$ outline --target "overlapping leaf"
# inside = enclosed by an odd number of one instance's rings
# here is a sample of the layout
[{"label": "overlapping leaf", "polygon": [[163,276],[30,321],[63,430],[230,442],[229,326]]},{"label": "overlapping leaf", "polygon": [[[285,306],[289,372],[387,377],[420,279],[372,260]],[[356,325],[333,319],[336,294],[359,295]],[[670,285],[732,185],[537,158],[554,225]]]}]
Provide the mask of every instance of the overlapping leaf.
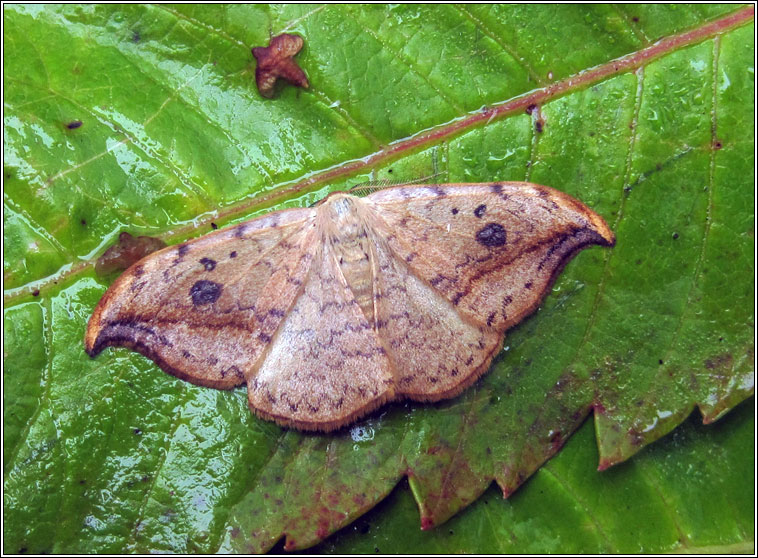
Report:
[{"label": "overlapping leaf", "polygon": [[[5,551],[83,552],[265,550],[286,534],[288,548],[308,547],[372,508],[407,474],[425,528],[438,525],[483,494],[494,479],[508,495],[560,447],[594,407],[601,468],[625,459],[679,424],[697,404],[712,421],[753,392],[753,85],[751,12],[731,6],[662,7],[548,6],[31,6],[5,7],[5,406]],[[303,204],[365,177],[410,179],[433,174],[441,181],[529,180],[566,190],[606,217],[619,239],[613,251],[587,250],[569,265],[538,313],[506,336],[504,351],[481,382],[456,399],[435,405],[396,405],[337,435],[300,435],[254,419],[247,410],[244,391],[217,392],[176,381],[139,356],[119,349],[89,361],[80,343],[86,320],[109,282],[93,277],[92,259],[123,230],[175,239],[210,231],[212,221],[248,218],[260,194],[283,191],[282,203]],[[307,38],[299,60],[308,73],[312,91],[283,90],[278,100],[261,100],[254,88],[249,49],[285,29]],[[529,110],[507,102],[534,89],[539,106]],[[651,54],[651,43],[666,34],[680,37]],[[732,540],[710,539],[696,544],[726,544],[745,540],[741,526]],[[671,548],[652,539],[646,550]],[[526,533],[540,533],[539,516]],[[617,542],[599,549],[629,548]]]}]

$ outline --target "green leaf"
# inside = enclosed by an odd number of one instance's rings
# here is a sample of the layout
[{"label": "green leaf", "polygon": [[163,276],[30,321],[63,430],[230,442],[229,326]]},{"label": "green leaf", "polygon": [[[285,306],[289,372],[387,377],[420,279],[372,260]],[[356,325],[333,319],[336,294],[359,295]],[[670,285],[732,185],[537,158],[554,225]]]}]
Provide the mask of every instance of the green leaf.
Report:
[{"label": "green leaf", "polygon": [[754,462],[748,456],[754,448],[754,407],[744,404],[717,425],[702,426],[693,416],[670,436],[649,447],[634,458],[599,475],[593,468],[598,456],[590,421],[584,424],[556,457],[540,469],[507,501],[493,485],[465,511],[432,532],[415,529],[418,512],[406,482],[401,484],[370,512],[314,549],[329,554],[400,553],[465,553],[469,554],[550,553],[639,553],[653,548],[660,552],[691,553],[753,553],[754,495],[743,483],[753,475]]},{"label": "green leaf", "polygon": [[[697,406],[711,423],[754,391],[754,157],[752,9],[727,5],[439,6],[5,5],[4,264],[4,551],[75,553],[262,551],[286,535],[287,550],[312,546],[391,496],[368,516],[330,540],[325,550],[405,549],[486,552],[654,552],[689,549],[750,550],[753,515],[745,486],[753,471],[752,414],[738,410],[714,427],[685,426],[628,462],[601,473],[672,430]],[[86,321],[109,282],[94,276],[94,261],[122,230],[178,241],[274,208],[309,204],[328,193],[371,178],[410,180],[431,175],[441,182],[525,180],[553,186],[582,200],[605,217],[618,236],[616,248],[586,250],[568,265],[538,312],[507,334],[504,350],[483,379],[456,399],[433,405],[392,404],[354,427],[331,435],[302,435],[256,419],[248,412],[245,391],[218,392],[177,381],[137,354],[115,349],[89,360],[81,343]],[[273,101],[257,95],[250,49],[284,30],[306,38],[298,60],[312,84],[307,92],[286,86]],[[593,409],[598,454],[587,424],[560,455],[543,468]],[[419,533],[409,491],[419,508],[425,533]],[[493,479],[510,500],[494,497]],[[407,475],[409,488],[393,489]]]}]

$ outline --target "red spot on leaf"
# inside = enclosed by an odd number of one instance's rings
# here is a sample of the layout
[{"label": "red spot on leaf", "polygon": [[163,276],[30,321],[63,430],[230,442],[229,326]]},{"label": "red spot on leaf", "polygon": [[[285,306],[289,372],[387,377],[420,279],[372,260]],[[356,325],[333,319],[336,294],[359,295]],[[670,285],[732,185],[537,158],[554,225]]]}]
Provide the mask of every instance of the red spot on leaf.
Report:
[{"label": "red spot on leaf", "polygon": [[550,440],[551,446],[551,451],[556,452],[564,445],[565,441],[560,431],[553,434]]},{"label": "red spot on leaf", "polygon": [[316,531],[316,536],[320,539],[326,538],[329,534],[329,526],[328,521],[324,520],[320,520],[319,525]]},{"label": "red spot on leaf", "polygon": [[644,440],[643,436],[640,432],[633,428],[628,428],[627,434],[632,445],[637,446],[642,444]]},{"label": "red spot on leaf", "polygon": [[603,471],[607,469],[614,464],[613,463],[610,459],[605,458],[600,460],[597,470],[599,471]]},{"label": "red spot on leaf", "polygon": [[360,493],[362,494],[354,494],[352,498],[353,503],[360,508],[363,508],[366,504],[366,498],[365,493]]},{"label": "red spot on leaf", "polygon": [[[340,495],[335,492],[331,492],[326,495],[326,500],[329,504],[330,506],[334,507],[338,507],[340,503]],[[349,490],[345,487],[345,493]]]}]

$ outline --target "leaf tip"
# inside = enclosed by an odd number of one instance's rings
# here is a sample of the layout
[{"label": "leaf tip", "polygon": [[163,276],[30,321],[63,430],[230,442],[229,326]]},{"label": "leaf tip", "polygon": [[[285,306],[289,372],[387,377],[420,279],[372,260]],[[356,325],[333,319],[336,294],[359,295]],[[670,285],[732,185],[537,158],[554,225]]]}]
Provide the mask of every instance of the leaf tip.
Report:
[{"label": "leaf tip", "polygon": [[423,516],[422,518],[421,516],[421,530],[426,531],[430,530],[435,527],[435,526],[434,522],[432,518],[427,516]]}]

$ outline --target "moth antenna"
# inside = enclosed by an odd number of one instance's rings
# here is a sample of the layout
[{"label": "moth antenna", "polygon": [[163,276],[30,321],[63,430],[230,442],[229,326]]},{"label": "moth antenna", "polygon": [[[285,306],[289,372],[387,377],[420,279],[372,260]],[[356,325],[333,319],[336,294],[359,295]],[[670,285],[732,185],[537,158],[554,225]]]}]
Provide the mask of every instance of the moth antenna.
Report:
[{"label": "moth antenna", "polygon": [[436,173],[408,181],[399,179],[393,180],[384,179],[378,180],[372,180],[360,183],[353,186],[348,191],[356,196],[363,197],[375,191],[391,187],[427,183],[431,180],[444,174],[440,172],[436,172]]}]

